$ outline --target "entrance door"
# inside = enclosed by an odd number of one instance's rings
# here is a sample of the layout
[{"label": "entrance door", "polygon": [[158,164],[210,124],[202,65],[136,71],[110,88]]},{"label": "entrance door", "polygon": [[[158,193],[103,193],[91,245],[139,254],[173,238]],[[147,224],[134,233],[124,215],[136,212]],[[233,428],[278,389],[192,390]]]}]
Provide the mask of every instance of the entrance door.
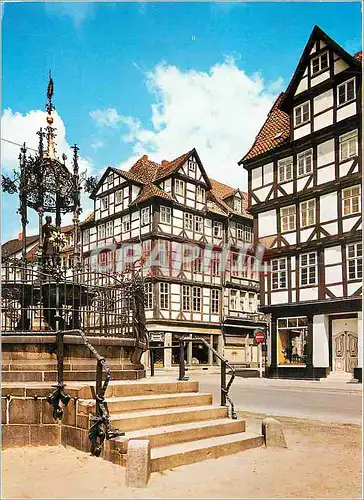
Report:
[{"label": "entrance door", "polygon": [[332,325],[333,367],[333,371],[340,372],[353,372],[358,363],[358,344],[357,319],[344,319],[342,320],[333,320]]}]

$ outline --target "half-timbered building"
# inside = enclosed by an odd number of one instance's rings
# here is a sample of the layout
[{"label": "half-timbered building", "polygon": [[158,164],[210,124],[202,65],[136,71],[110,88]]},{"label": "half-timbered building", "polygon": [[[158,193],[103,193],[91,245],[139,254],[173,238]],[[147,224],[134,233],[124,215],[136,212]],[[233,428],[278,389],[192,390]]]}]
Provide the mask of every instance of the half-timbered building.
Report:
[{"label": "half-timbered building", "polygon": [[[253,267],[252,244],[252,216],[246,211],[247,195],[239,190],[208,178],[197,151],[193,149],[172,161],[153,162],[145,154],[127,171],[111,167],[107,168],[91,196],[94,201],[94,220],[82,224],[83,263],[87,266],[101,265],[116,272],[132,262],[140,265],[146,280],[146,315],[152,344],[163,346],[176,345],[180,336],[201,336],[220,351],[224,346],[230,360],[237,363],[242,362],[254,365],[258,362],[257,350],[253,341],[253,330],[263,323],[263,316],[258,312],[258,279]],[[212,365],[216,363],[210,351],[201,344],[188,343],[187,364]],[[167,368],[178,362],[178,350],[156,350],[157,360]]]},{"label": "half-timbered building", "polygon": [[249,173],[249,208],[254,217],[254,239],[265,246],[265,267],[260,274],[260,294],[261,310],[271,315],[270,349],[271,375],[277,377],[321,378],[333,373],[347,373],[361,379],[362,328],[361,323],[362,262],[361,219],[361,101],[361,52],[351,56],[316,25],[313,30],[286,91],[278,97],[251,148],[240,162]]}]

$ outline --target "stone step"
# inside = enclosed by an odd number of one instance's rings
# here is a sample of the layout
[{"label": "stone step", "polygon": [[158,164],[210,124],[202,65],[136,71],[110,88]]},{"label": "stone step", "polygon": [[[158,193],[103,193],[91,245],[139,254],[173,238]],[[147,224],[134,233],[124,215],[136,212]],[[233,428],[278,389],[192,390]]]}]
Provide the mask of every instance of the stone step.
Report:
[{"label": "stone step", "polygon": [[198,406],[190,408],[183,407],[167,408],[156,410],[145,410],[134,412],[115,414],[111,414],[110,420],[113,427],[118,428],[120,431],[125,432],[181,423],[193,422],[223,418],[228,417],[228,407],[207,406]]},{"label": "stone step", "polygon": [[[38,371],[42,372],[47,371],[53,372],[57,371],[57,361],[42,361],[38,362],[34,360],[24,360],[20,361],[16,360],[17,361],[2,362],[2,371]],[[64,370],[73,372],[82,371],[95,372],[96,368],[96,360],[88,360],[73,362],[71,362],[66,359],[64,361]],[[130,363],[123,363],[119,362],[111,363],[107,362],[113,374],[113,371],[124,370],[134,370],[136,367]]]},{"label": "stone step", "polygon": [[152,448],[157,447],[165,446],[173,444],[199,440],[214,437],[245,432],[245,420],[234,420],[227,418],[221,418],[216,420],[211,420],[164,426],[155,428],[151,428],[127,432],[125,436],[117,438],[109,442],[112,448],[117,450],[123,454],[127,453],[127,444],[130,439],[145,439],[149,440]]},{"label": "stone step", "polygon": [[[119,383],[116,379],[112,380],[107,388],[106,397],[121,397],[145,395],[162,394],[190,393],[193,392],[197,393],[199,389],[199,383],[196,381],[177,381],[175,378],[168,381],[158,381],[157,379],[147,380],[145,378],[140,380],[131,380]],[[81,394],[80,397],[86,397]]]},{"label": "stone step", "polygon": [[[58,376],[57,371],[17,371],[2,371],[2,381],[5,382],[53,382],[57,381]],[[70,381],[74,382],[83,381],[88,382],[91,384],[95,384],[96,370],[85,370],[83,371],[64,371],[63,376],[64,381]],[[143,370],[113,370],[112,374],[113,380],[126,380],[137,379],[145,374]]]},{"label": "stone step", "polygon": [[[219,436],[190,442],[175,444],[154,448],[151,451],[151,472],[157,472],[210,459],[215,459],[224,456],[233,454],[263,445],[263,436],[251,433],[242,432],[229,435]],[[127,456],[123,454],[122,465],[126,465]]]},{"label": "stone step", "polygon": [[[137,396],[117,397],[107,398],[108,409],[110,413],[117,413],[159,408],[163,408],[187,406],[197,406],[212,405],[212,395],[205,393],[190,393],[167,394],[145,395]],[[79,402],[79,413],[89,413],[95,411],[95,402],[92,400],[84,400]]]}]

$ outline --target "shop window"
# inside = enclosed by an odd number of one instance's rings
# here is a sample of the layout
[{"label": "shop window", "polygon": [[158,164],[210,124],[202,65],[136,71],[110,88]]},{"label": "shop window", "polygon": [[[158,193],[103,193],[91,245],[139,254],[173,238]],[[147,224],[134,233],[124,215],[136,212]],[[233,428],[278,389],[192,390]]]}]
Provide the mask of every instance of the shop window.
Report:
[{"label": "shop window", "polygon": [[307,317],[294,317],[292,318],[279,318],[277,322],[277,336],[278,358],[278,365],[305,365],[307,360]]}]

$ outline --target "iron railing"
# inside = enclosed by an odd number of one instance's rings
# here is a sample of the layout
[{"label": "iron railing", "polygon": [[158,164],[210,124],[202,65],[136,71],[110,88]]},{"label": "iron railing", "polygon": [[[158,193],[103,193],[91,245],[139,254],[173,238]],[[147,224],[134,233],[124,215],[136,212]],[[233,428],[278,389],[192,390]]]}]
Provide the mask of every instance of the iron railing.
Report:
[{"label": "iron railing", "polygon": [[[150,375],[154,377],[154,351],[158,349],[172,349],[179,348],[179,375],[178,380],[183,381],[189,379],[186,376],[185,351],[185,343],[190,342],[201,342],[220,360],[221,364],[220,398],[220,406],[227,406],[227,401],[230,406],[230,415],[232,419],[237,419],[237,415],[235,411],[235,406],[229,394],[230,389],[235,378],[236,374],[234,367],[230,364],[228,360],[215,350],[204,338],[200,337],[193,338],[187,337],[180,337],[178,345],[164,346],[149,346],[150,354]],[[227,369],[230,369],[231,378],[227,384]]]}]

